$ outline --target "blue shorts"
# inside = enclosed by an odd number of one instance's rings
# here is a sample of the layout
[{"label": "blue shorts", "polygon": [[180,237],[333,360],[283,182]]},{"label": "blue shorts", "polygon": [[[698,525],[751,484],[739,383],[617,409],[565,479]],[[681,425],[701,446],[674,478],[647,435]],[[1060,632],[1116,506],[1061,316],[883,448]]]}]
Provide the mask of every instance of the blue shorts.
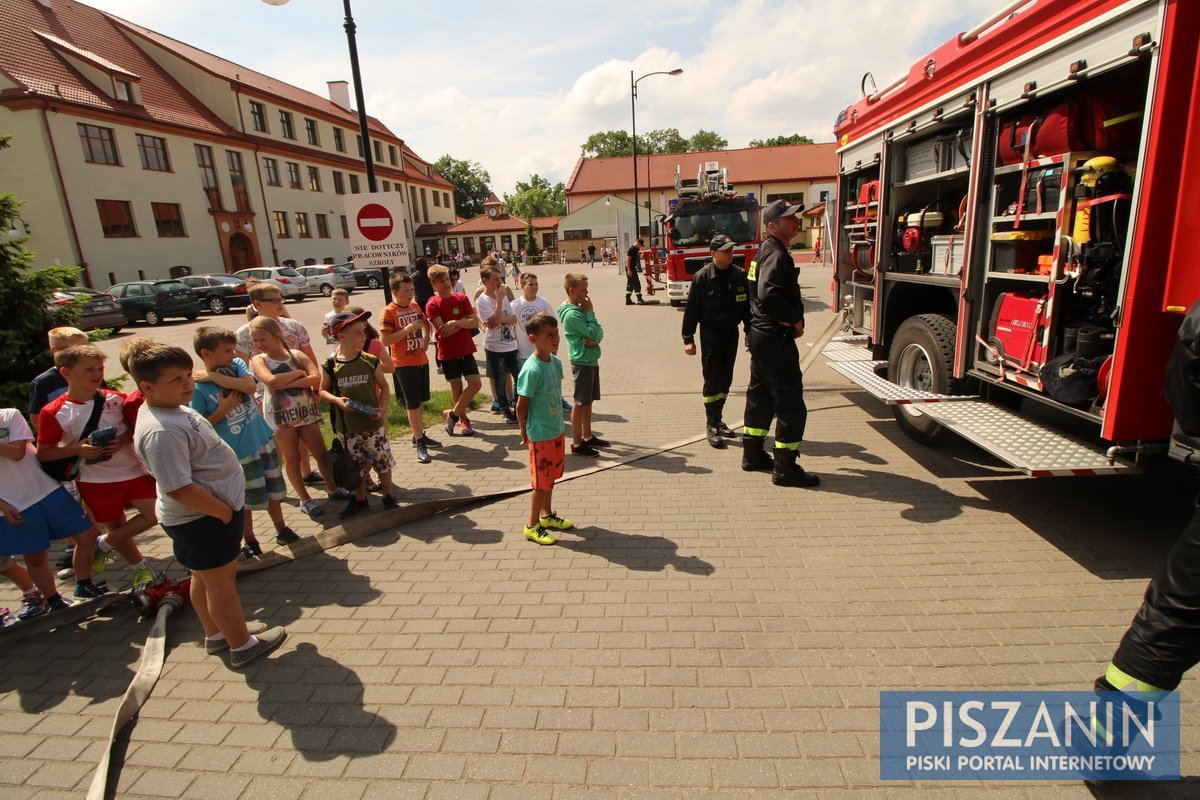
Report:
[{"label": "blue shorts", "polygon": [[94,527],[80,505],[64,488],[60,486],[32,506],[21,511],[23,522],[15,526],[0,518],[0,555],[15,555],[36,554],[47,550],[51,541],[83,534]]}]

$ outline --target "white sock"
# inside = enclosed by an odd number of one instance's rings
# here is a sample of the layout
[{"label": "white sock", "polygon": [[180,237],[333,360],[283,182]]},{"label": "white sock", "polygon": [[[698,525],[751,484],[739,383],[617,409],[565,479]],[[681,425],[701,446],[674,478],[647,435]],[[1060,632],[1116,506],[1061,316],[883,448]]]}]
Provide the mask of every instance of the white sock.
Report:
[{"label": "white sock", "polygon": [[225,640],[225,635],[219,631],[212,636],[205,637],[205,640],[211,642],[217,642]]},{"label": "white sock", "polygon": [[104,553],[109,552],[113,546],[108,542],[106,533],[98,537],[96,541],[96,545],[99,550]]},{"label": "white sock", "polygon": [[135,569],[146,566],[146,562],[143,558],[142,560],[134,564],[130,564],[131,568]]},{"label": "white sock", "polygon": [[231,652],[239,652],[247,650],[253,647],[259,643],[259,641],[255,635],[251,635],[245,644],[239,647],[231,648]]}]

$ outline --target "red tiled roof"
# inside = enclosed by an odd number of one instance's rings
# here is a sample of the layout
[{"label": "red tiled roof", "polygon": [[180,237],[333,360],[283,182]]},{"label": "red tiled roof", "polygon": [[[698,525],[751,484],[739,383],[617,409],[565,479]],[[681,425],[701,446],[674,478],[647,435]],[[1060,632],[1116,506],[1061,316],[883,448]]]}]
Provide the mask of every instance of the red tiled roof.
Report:
[{"label": "red tiled roof", "polygon": [[[167,36],[109,14],[110,18],[117,24],[172,52],[204,70],[247,88],[269,95],[294,105],[320,112],[339,119],[352,128],[358,130],[358,112],[342,108],[327,98],[291,85]],[[371,130],[385,135],[395,140],[400,139],[377,119],[368,115],[368,125]],[[56,8],[59,0],[55,0]]]},{"label": "red tiled roof", "polygon": [[453,184],[440,175],[437,171],[433,169],[432,164],[415,153],[407,144],[402,142],[401,147],[404,157],[417,162],[429,169],[429,173],[427,176],[420,168],[410,171],[405,168],[405,172],[413,178],[435,185],[451,189],[455,188]]},{"label": "red tiled roof", "polygon": [[[0,26],[0,69],[22,88],[3,91],[0,100],[35,96],[186,127],[215,134],[228,135],[234,132],[128,39],[117,20],[95,9],[70,0],[55,0],[49,9],[32,0],[5,0],[2,7],[6,22]],[[56,48],[61,48],[106,69],[140,78],[141,106],[115,100],[96,87],[65,61]]]},{"label": "red tiled roof", "polygon": [[[700,166],[707,161],[717,161],[729,170],[729,181],[735,185],[832,178],[837,174],[836,143],[797,145],[677,154],[658,154],[639,158],[640,185],[655,188],[673,188],[677,164],[685,178],[694,178]],[[581,158],[565,189],[570,193],[594,193],[626,191],[633,189],[632,166],[630,157],[615,158]]]},{"label": "red tiled roof", "polygon": [[456,223],[426,223],[418,227],[413,235],[418,238],[439,236],[444,234]]},{"label": "red tiled roof", "polygon": [[[447,232],[454,234],[489,234],[510,231],[524,231],[528,222],[525,219],[505,213],[500,213],[494,218],[490,217],[485,214],[474,217],[451,227]],[[556,227],[561,217],[535,217],[533,221],[535,229],[547,229]]]}]

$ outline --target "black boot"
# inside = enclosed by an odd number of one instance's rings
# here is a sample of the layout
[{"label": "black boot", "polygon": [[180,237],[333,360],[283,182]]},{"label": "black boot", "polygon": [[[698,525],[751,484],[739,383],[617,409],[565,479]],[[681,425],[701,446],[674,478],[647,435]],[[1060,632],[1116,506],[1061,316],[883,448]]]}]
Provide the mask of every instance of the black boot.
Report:
[{"label": "black boot", "polygon": [[716,428],[720,436],[727,438],[735,438],[738,436],[723,422],[723,411],[726,401],[722,399],[711,404],[713,416],[709,424]]},{"label": "black boot", "polygon": [[727,446],[720,434],[717,424],[719,418],[716,412],[717,402],[708,402],[704,404],[706,419],[706,438],[711,447],[718,449],[723,449]]},{"label": "black boot", "polygon": [[793,450],[777,447],[774,452],[772,481],[773,485],[809,488],[819,485],[820,481],[818,476],[807,472],[796,464],[797,453]]},{"label": "black boot", "polygon": [[637,304],[645,304],[645,302],[641,294],[637,294]]},{"label": "black boot", "polygon": [[634,304],[632,299],[630,295],[628,293],[626,296],[625,304],[628,305],[632,305]]},{"label": "black boot", "polygon": [[772,469],[773,464],[772,460],[763,449],[765,438],[743,435],[742,440],[743,448],[742,467],[743,471],[756,471]]}]

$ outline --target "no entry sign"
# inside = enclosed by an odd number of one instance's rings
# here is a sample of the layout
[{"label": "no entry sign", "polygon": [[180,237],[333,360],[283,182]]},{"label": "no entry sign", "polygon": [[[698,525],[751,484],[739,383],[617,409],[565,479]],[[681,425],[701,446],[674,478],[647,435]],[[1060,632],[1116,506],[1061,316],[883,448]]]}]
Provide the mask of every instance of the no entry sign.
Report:
[{"label": "no entry sign", "polygon": [[347,195],[344,200],[347,219],[353,222],[349,226],[351,251],[356,269],[371,269],[408,267],[410,262],[409,247],[403,222],[405,214],[402,194],[394,192],[378,192],[370,194]]},{"label": "no entry sign", "polygon": [[388,239],[393,232],[394,224],[392,216],[388,209],[377,203],[371,202],[361,208],[356,218],[356,224],[361,235],[370,241],[377,242]]}]

